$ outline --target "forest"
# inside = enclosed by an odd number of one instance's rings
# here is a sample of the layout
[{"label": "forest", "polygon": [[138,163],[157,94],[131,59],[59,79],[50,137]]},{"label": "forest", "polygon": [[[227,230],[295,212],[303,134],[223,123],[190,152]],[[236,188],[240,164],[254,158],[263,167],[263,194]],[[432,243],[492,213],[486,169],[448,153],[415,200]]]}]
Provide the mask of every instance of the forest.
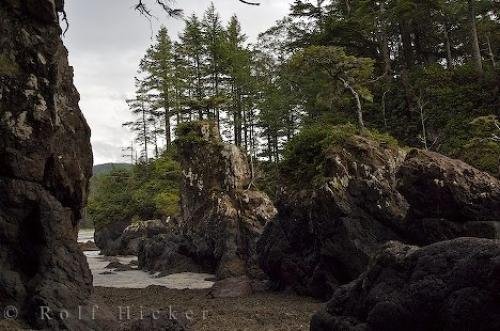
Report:
[{"label": "forest", "polygon": [[[325,128],[382,136],[403,147],[414,147],[434,151],[463,160],[498,177],[500,154],[499,95],[500,89],[497,59],[500,49],[499,2],[484,0],[457,1],[453,0],[331,1],[293,1],[289,15],[261,34],[255,42],[249,42],[236,15],[225,22],[212,3],[201,18],[195,15],[184,17],[184,30],[176,37],[163,26],[141,60],[136,79],[136,94],[127,103],[136,120],[122,124],[135,133],[136,138],[132,145],[124,149],[126,158],[144,168],[159,163],[175,154],[175,129],[183,123],[198,120],[214,120],[224,141],[242,147],[255,162],[259,172],[256,184],[272,196],[280,188],[280,172],[293,169],[303,173],[313,171],[310,166],[318,156],[309,147],[313,145],[320,146],[327,136]],[[148,205],[155,205],[161,192],[150,190]],[[101,195],[95,194],[89,208],[91,216],[97,201]],[[110,193],[105,184],[101,194]]]}]

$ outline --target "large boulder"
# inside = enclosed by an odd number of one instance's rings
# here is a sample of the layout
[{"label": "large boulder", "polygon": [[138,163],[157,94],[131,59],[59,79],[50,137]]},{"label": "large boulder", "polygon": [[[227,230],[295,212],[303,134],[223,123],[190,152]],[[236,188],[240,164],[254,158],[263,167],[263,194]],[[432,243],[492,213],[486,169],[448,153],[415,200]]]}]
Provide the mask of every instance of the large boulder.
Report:
[{"label": "large boulder", "polygon": [[[315,151],[315,158],[320,158],[318,179],[298,186],[296,175],[291,181],[289,173],[282,172],[283,181],[286,185],[278,201],[279,216],[267,225],[258,245],[260,265],[278,288],[292,287],[297,292],[322,298],[329,298],[336,286],[347,283],[357,278],[365,269],[370,259],[379,246],[389,240],[396,240],[419,246],[460,237],[474,237],[498,239],[500,234],[500,184],[499,180],[464,163],[433,152],[413,150],[407,154],[401,149],[368,133],[362,136],[355,134],[331,142],[319,152]],[[299,158],[289,157],[299,163],[311,144],[304,144],[301,150],[295,151]]]},{"label": "large boulder", "polygon": [[[20,318],[26,321],[31,327],[52,329],[67,328],[75,330],[92,328],[92,321],[80,321],[75,318],[60,320],[58,312],[64,309],[70,310],[85,302],[92,292],[92,277],[85,258],[77,246],[78,225],[87,196],[88,181],[92,171],[92,154],[90,142],[90,130],[78,106],[79,96],[73,84],[73,69],[68,65],[67,52],[60,39],[61,31],[58,21],[58,12],[62,10],[63,1],[45,0],[30,1],[2,0],[0,6],[0,310],[8,304],[18,308]],[[40,306],[50,307],[52,319],[40,319]]]},{"label": "large boulder", "polygon": [[108,224],[103,225],[95,229],[94,235],[94,239],[96,246],[100,249],[102,254],[110,256],[119,255],[126,255],[122,253],[122,236],[124,231],[130,224],[130,220],[124,220],[122,221],[118,221],[112,222]]},{"label": "large boulder", "polygon": [[500,241],[494,240],[471,238],[462,238],[443,242],[420,248],[390,241],[376,256],[366,272],[355,281],[336,290],[332,298],[325,308],[314,316],[311,323],[311,331],[355,331],[428,330],[486,330],[500,330]]},{"label": "large boulder", "polygon": [[364,271],[373,252],[384,242],[399,238],[396,230],[402,226],[408,207],[404,199],[395,188],[397,169],[404,159],[404,152],[395,146],[360,136],[354,135],[328,147],[323,156],[325,160],[321,176],[326,180],[309,189],[287,189],[281,197],[278,205],[279,215],[276,220],[268,224],[258,246],[260,264],[278,288],[291,287],[297,292],[322,298],[329,298],[335,286],[354,280]]},{"label": "large boulder", "polygon": [[397,188],[403,195],[410,205],[405,230],[407,241],[421,245],[462,236],[473,236],[494,239],[500,237],[500,181],[486,172],[482,172],[459,160],[449,158],[437,153],[415,149],[410,152],[398,172],[398,183]]},{"label": "large boulder", "polygon": [[165,220],[155,220],[141,221],[130,223],[129,221],[115,222],[110,223],[103,226],[96,231],[94,235],[96,245],[100,248],[102,254],[109,256],[124,255],[138,255],[140,243],[144,238],[151,238],[157,235],[162,234],[171,233],[172,223],[175,223],[175,219],[169,218]]},{"label": "large boulder", "polygon": [[246,156],[240,149],[233,145],[222,143],[214,123],[208,122],[195,122],[181,125],[178,130],[177,151],[183,171],[183,183],[181,192],[182,216],[175,234],[143,241],[139,255],[140,265],[167,268],[159,271],[168,272],[170,268],[175,271],[179,265],[188,266],[194,263],[216,274],[219,279],[246,275],[255,278],[262,277],[263,273],[258,266],[256,255],[256,241],[262,233],[265,224],[275,217],[276,210],[267,195],[252,188],[251,168]]}]

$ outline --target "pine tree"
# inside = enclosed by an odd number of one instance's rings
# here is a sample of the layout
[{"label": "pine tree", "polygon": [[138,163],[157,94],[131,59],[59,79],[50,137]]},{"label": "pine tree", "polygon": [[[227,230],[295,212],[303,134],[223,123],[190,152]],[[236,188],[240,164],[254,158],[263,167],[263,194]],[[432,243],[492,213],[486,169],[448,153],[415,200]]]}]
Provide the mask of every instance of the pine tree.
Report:
[{"label": "pine tree", "polygon": [[184,76],[187,87],[186,105],[190,112],[193,111],[197,112],[199,120],[203,120],[204,116],[203,112],[206,107],[206,93],[204,81],[205,56],[204,51],[204,41],[201,23],[197,16],[194,14],[185,21],[185,27],[180,36],[180,45],[178,53],[183,60],[185,64],[184,70],[185,76]]},{"label": "pine tree", "polygon": [[224,31],[219,14],[217,12],[213,3],[211,3],[204,15],[202,23],[203,39],[206,55],[206,64],[205,69],[208,77],[208,82],[210,86],[210,91],[207,108],[208,115],[210,115],[210,109],[213,109],[214,115],[218,125],[220,128],[220,113],[219,106],[224,102],[221,98],[222,66],[222,52],[224,36]]},{"label": "pine tree", "polygon": [[[169,149],[172,142],[171,118],[175,113],[173,106],[175,105],[176,81],[173,45],[169,36],[166,27],[161,27],[156,38],[156,42],[147,52],[141,62],[139,72],[145,76],[144,85],[154,97],[152,106],[155,111],[153,115],[162,116],[164,125],[163,131],[165,134],[166,148]],[[157,123],[155,118],[154,123]]]},{"label": "pine tree", "polygon": [[126,100],[132,114],[136,116],[137,120],[123,123],[123,126],[127,127],[135,133],[136,137],[135,141],[137,142],[139,146],[142,146],[141,159],[147,163],[149,160],[149,145],[152,141],[152,134],[150,124],[151,113],[153,110],[151,106],[151,97],[148,93],[148,89],[146,87],[145,82],[136,78],[136,87],[135,98]]}]

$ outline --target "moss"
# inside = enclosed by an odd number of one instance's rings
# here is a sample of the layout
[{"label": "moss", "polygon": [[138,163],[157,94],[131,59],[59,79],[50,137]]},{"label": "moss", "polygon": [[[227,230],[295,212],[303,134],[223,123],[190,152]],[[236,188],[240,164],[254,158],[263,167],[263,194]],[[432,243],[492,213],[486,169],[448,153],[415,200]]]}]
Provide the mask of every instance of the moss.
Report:
[{"label": "moss", "polygon": [[215,122],[211,121],[196,121],[190,122],[181,123],[177,126],[176,131],[176,135],[177,137],[176,142],[177,144],[197,142],[198,143],[210,141],[218,141],[218,135]]},{"label": "moss", "polygon": [[15,76],[19,72],[19,68],[18,65],[5,54],[0,54],[0,76]]},{"label": "moss", "polygon": [[388,147],[399,148],[397,140],[387,134],[380,133],[374,130],[364,130],[361,134],[356,126],[349,124],[335,126],[325,125],[315,125],[304,128],[301,132],[288,143],[284,155],[284,159],[280,165],[280,177],[285,178],[290,186],[300,188],[308,188],[323,183],[326,179],[324,178],[326,157],[327,151],[333,147],[343,145],[354,136],[362,136],[379,143],[383,144]]}]

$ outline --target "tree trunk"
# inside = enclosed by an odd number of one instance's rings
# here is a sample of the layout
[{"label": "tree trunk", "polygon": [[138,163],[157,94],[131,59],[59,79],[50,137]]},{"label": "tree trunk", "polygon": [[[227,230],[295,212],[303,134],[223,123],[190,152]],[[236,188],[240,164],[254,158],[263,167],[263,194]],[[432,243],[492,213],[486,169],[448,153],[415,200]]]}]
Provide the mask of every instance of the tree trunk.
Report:
[{"label": "tree trunk", "polygon": [[383,72],[384,76],[389,76],[392,70],[391,65],[390,53],[389,44],[387,33],[387,27],[385,15],[386,10],[385,9],[385,5],[384,0],[380,2],[380,10],[379,15],[380,13],[379,24],[380,25],[379,40],[384,65]]},{"label": "tree trunk", "polygon": [[428,150],[427,137],[425,121],[424,113],[424,109],[425,105],[422,99],[422,97],[419,97],[417,100],[418,105],[419,109],[421,123],[422,129],[422,138],[425,150]]},{"label": "tree trunk", "polygon": [[486,37],[486,38],[488,49],[489,56],[492,63],[493,68],[496,68],[496,63],[495,58],[491,44],[491,42],[488,34]]},{"label": "tree trunk", "polygon": [[144,107],[144,105],[143,103],[141,108],[142,108],[143,126],[143,130],[144,148],[144,153],[146,164],[148,161],[148,148],[147,126],[146,115],[146,111]]},{"label": "tree trunk", "polygon": [[340,77],[339,78],[342,83],[343,83],[345,88],[349,90],[355,99],[356,103],[358,124],[361,130],[364,130],[365,127],[363,119],[362,108],[361,100],[358,92],[344,79]]},{"label": "tree trunk", "polygon": [[444,34],[445,40],[446,52],[447,68],[449,69],[453,69],[453,61],[451,47],[451,41],[449,32],[449,28],[448,23],[445,23],[444,26]]},{"label": "tree trunk", "polygon": [[166,143],[166,147],[168,150],[171,146],[171,130],[170,117],[170,113],[169,106],[166,106],[165,111],[165,133]]},{"label": "tree trunk", "polygon": [[400,24],[401,37],[403,49],[404,63],[406,64],[406,68],[409,69],[413,68],[414,63],[413,50],[411,36],[409,29],[408,22],[407,22],[403,20]]},{"label": "tree trunk", "polygon": [[270,133],[270,129],[268,126],[267,133],[267,139],[268,155],[268,159],[271,164],[272,162],[272,145]]},{"label": "tree trunk", "polygon": [[390,90],[387,90],[383,92],[382,99],[382,112],[383,116],[384,126],[386,128],[388,127],[386,113],[386,96],[389,91]]},{"label": "tree trunk", "polygon": [[482,64],[482,60],[481,56],[478,36],[477,32],[475,12],[474,7],[473,0],[468,0],[468,15],[470,27],[471,47],[472,56],[474,64],[477,72],[481,75],[484,73]]}]

